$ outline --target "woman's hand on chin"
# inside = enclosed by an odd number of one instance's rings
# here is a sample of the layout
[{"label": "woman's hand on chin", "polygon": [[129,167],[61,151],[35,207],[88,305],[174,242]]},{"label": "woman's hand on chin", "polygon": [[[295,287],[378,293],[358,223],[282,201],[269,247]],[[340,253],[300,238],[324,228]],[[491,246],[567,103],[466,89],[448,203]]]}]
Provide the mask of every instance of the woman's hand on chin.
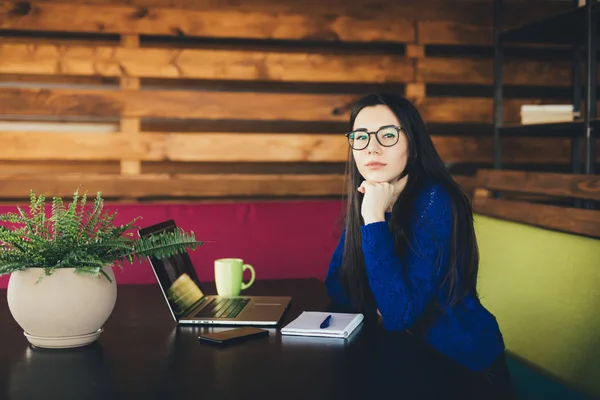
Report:
[{"label": "woman's hand on chin", "polygon": [[375,182],[364,180],[356,190],[364,194],[361,208],[361,212],[365,225],[371,223],[385,221],[385,212],[391,210],[396,200],[406,185],[407,177],[393,183],[385,182]]}]

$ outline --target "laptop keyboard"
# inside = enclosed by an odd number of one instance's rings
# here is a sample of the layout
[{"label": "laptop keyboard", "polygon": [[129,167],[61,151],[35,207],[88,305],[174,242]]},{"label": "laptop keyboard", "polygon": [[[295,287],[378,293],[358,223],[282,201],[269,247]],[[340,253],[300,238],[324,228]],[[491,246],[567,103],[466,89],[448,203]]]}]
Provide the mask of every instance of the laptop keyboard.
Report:
[{"label": "laptop keyboard", "polygon": [[205,306],[195,317],[225,318],[234,318],[237,316],[250,300],[245,298],[211,298]]}]

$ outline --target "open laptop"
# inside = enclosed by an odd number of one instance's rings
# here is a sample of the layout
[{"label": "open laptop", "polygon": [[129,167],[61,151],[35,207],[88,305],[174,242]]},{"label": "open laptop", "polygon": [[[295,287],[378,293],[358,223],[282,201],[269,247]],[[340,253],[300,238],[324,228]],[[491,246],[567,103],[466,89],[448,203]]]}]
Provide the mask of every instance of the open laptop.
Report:
[{"label": "open laptop", "polygon": [[[278,324],[291,301],[291,297],[257,296],[243,296],[229,297],[205,295],[198,278],[188,253],[184,252],[167,258],[159,259],[148,257],[173,317],[180,324],[227,325],[248,325],[271,326]],[[178,228],[173,220],[169,220],[138,230],[139,237],[146,237],[166,231],[173,231]]]}]

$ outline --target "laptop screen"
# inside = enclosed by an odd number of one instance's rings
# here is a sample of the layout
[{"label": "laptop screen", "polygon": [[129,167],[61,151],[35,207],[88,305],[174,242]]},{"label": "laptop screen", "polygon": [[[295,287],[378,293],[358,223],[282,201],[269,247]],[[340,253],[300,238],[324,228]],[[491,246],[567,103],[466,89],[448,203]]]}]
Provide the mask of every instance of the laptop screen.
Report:
[{"label": "laptop screen", "polygon": [[[152,257],[148,257],[156,275],[163,292],[168,302],[174,316],[177,320],[191,310],[204,295],[196,273],[190,258],[187,252],[160,259]],[[144,228],[139,230],[140,237],[147,237],[161,232],[174,231],[176,228],[176,224],[172,219],[164,222]]]}]

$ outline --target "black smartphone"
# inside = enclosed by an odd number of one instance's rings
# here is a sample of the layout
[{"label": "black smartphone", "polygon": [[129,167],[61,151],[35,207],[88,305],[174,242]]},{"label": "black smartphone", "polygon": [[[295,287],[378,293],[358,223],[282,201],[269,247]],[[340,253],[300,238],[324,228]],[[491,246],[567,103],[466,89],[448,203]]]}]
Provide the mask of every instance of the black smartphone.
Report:
[{"label": "black smartphone", "polygon": [[223,331],[205,334],[198,336],[198,339],[213,343],[226,344],[254,337],[268,336],[268,330],[250,327],[242,327]]}]

